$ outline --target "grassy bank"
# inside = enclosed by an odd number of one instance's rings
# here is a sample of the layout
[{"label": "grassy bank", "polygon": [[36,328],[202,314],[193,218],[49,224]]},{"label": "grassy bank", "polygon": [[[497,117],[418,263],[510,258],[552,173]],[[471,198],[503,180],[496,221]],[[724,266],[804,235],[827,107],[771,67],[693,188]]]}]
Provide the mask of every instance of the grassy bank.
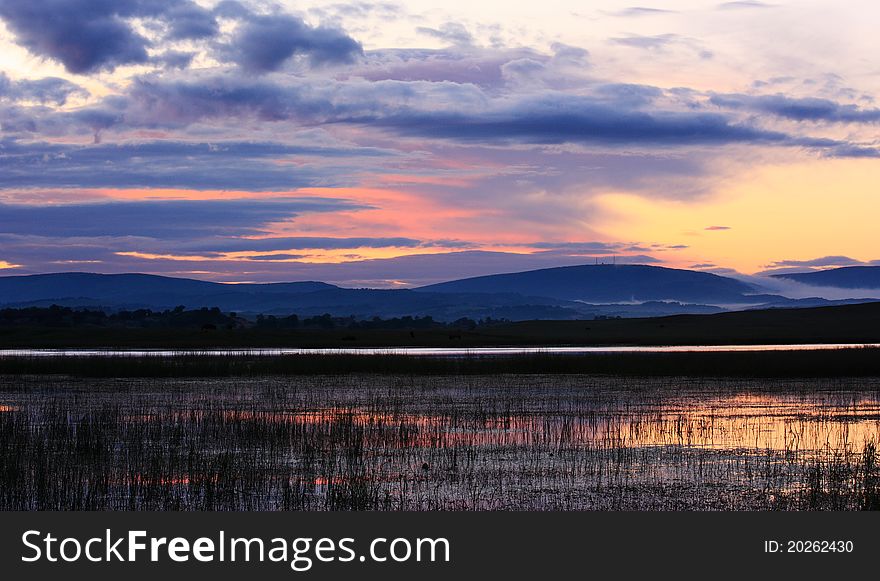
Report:
[{"label": "grassy bank", "polygon": [[418,357],[398,355],[346,355],[342,354],[275,356],[247,355],[220,356],[182,353],[176,356],[137,357],[117,356],[61,357],[0,357],[0,375],[66,375],[80,377],[253,377],[279,375],[340,375],[355,374],[432,375],[551,374],[578,374],[640,376],[750,377],[861,377],[880,376],[880,348],[853,348],[822,351],[635,353],[572,355],[536,354],[482,357]]}]

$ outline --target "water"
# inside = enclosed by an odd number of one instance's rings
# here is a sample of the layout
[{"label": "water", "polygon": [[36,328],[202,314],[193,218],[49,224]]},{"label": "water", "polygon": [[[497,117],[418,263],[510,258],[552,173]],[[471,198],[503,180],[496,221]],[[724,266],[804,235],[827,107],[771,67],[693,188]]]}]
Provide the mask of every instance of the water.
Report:
[{"label": "water", "polygon": [[458,357],[477,356],[484,357],[534,354],[575,355],[621,353],[725,352],[812,351],[820,351],[857,348],[879,348],[879,343],[824,343],[817,344],[706,345],[664,346],[574,346],[514,347],[478,347],[468,348],[446,347],[386,347],[364,348],[240,348],[186,349],[0,349],[0,358],[7,357],[166,357],[178,355],[229,356],[348,355],[396,355],[420,357]]},{"label": "water", "polygon": [[0,377],[0,429],[8,446],[0,448],[0,490],[16,491],[0,498],[2,509],[179,510],[437,510],[460,509],[495,510],[779,510],[880,508],[880,468],[876,459],[880,433],[880,379],[707,380],[694,378],[628,378],[577,376],[423,376],[359,376],[183,379]]}]

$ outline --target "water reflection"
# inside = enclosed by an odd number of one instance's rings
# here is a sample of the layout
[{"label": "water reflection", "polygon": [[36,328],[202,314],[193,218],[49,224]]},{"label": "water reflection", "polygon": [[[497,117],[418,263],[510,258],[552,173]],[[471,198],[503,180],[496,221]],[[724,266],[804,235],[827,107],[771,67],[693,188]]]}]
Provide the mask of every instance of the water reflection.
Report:
[{"label": "water reflection", "polygon": [[[630,448],[676,446],[745,452],[783,451],[803,454],[850,453],[861,451],[866,442],[880,441],[880,401],[854,394],[820,395],[763,394],[747,393],[703,399],[689,398],[647,404],[638,400],[560,414],[544,411],[515,415],[485,415],[418,413],[390,413],[362,408],[329,409],[281,412],[228,411],[225,416],[231,421],[287,422],[300,425],[350,425],[364,431],[367,447],[445,448],[458,446],[489,447],[613,447]],[[409,437],[388,439],[385,432],[407,433]]]},{"label": "water reflection", "polygon": [[0,472],[0,490],[19,491],[0,500],[5,508],[35,508],[212,510],[463,509],[856,509],[880,506],[880,472],[875,443],[880,442],[880,379],[746,380],[572,376],[377,376],[192,379],[90,379],[29,377],[0,380],[0,433],[5,434],[0,459],[11,468]]}]

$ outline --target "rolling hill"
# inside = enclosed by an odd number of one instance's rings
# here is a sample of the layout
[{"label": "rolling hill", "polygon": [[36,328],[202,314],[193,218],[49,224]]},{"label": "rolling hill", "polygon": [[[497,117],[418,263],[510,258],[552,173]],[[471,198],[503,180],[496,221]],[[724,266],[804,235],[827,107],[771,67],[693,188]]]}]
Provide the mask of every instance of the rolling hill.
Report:
[{"label": "rolling hill", "polygon": [[142,274],[115,274],[69,273],[0,277],[0,306],[10,307],[49,306],[85,307],[109,310],[148,308],[154,310],[165,310],[181,305],[187,308],[218,307],[224,311],[249,315],[264,314],[313,316],[327,313],[337,316],[374,317],[429,316],[447,322],[460,318],[550,319],[567,320],[606,317],[658,316],[685,313],[709,313],[724,310],[714,305],[725,304],[757,305],[783,298],[770,295],[756,295],[753,287],[736,280],[706,273],[649,266],[596,265],[556,268],[459,280],[417,289],[349,289],[315,281],[262,284],[229,284]]},{"label": "rolling hill", "polygon": [[57,303],[72,306],[143,307],[153,308],[183,305],[189,307],[232,305],[238,303],[245,304],[261,300],[339,288],[329,284],[311,281],[305,282],[258,284],[226,284],[190,279],[141,274],[58,273],[23,276],[0,277],[0,305],[33,305]]},{"label": "rolling hill", "polygon": [[511,292],[525,295],[542,296],[563,300],[602,303],[654,301],[676,301],[707,304],[758,303],[766,302],[767,296],[756,297],[757,289],[741,281],[708,273],[644,265],[583,265],[477,277],[420,287],[419,291],[446,293],[466,292],[475,293]]}]

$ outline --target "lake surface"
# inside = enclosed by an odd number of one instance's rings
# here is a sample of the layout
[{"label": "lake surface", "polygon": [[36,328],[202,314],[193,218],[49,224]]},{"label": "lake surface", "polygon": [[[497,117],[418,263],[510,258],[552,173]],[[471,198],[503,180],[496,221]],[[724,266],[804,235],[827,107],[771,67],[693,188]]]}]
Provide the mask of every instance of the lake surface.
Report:
[{"label": "lake surface", "polygon": [[837,344],[783,344],[725,345],[649,346],[604,346],[488,347],[461,348],[451,347],[388,347],[366,348],[264,348],[180,349],[0,349],[0,358],[5,357],[165,357],[180,355],[230,356],[243,355],[274,356],[300,355],[393,355],[430,357],[505,356],[531,354],[579,355],[617,353],[726,352],[810,351],[861,348],[867,347],[878,348],[880,344],[841,343]]},{"label": "lake surface", "polygon": [[880,378],[726,380],[690,378],[633,378],[572,375],[438,376],[351,375],[248,378],[128,378],[106,379],[0,376],[0,467],[0,509],[175,510],[853,510],[880,508]]}]

